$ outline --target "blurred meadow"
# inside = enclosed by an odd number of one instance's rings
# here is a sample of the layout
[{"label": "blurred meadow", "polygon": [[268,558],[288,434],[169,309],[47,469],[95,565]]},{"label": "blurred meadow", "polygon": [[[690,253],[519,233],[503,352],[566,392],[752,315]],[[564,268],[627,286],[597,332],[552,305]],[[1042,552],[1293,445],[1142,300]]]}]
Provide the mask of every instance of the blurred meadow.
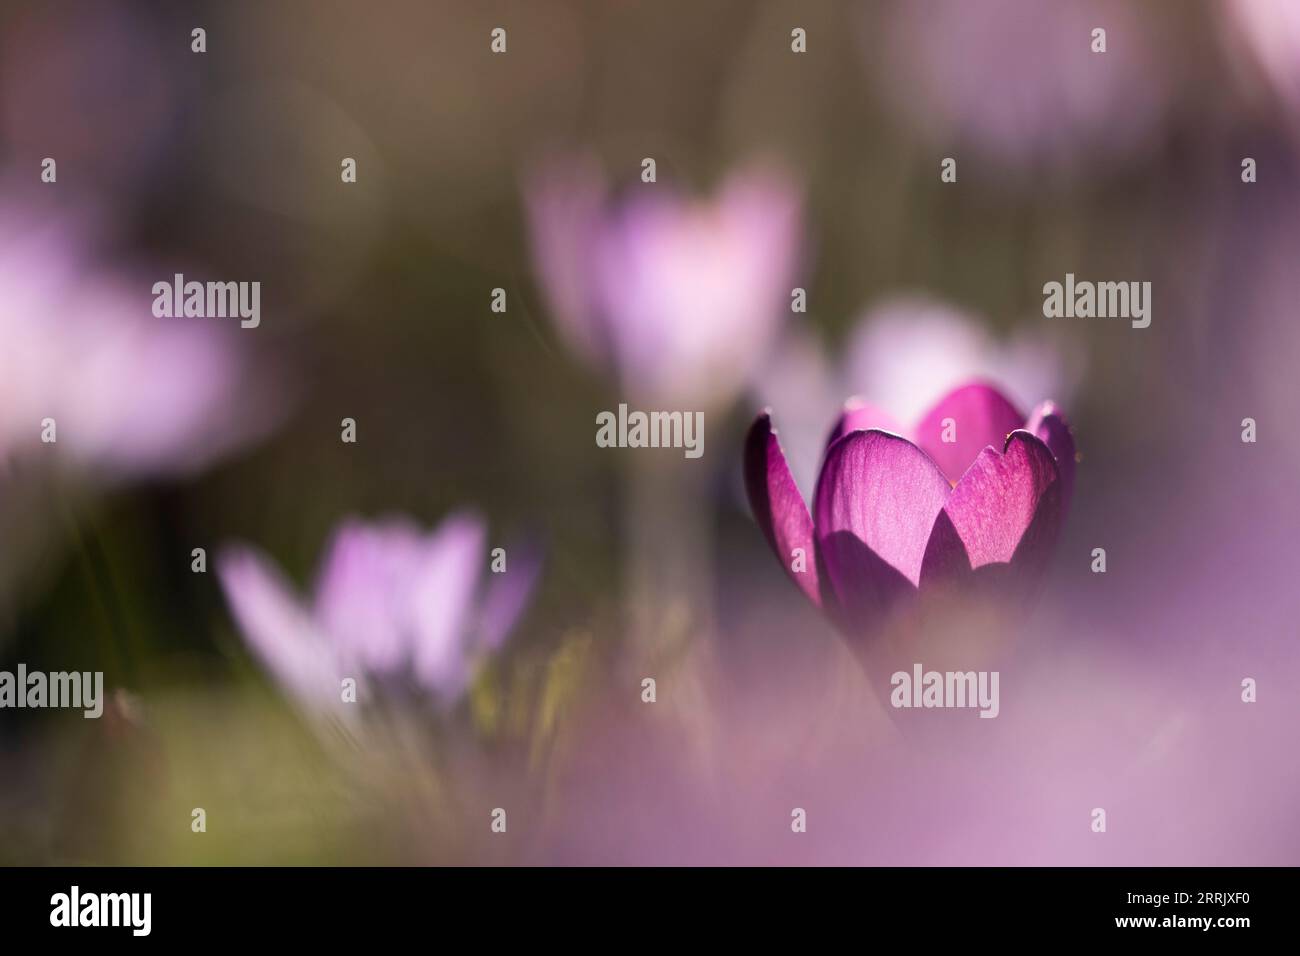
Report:
[{"label": "blurred meadow", "polygon": [[[1295,864],[1300,854],[1295,565],[1300,254],[1300,15],[1269,0],[873,2],[236,2],[184,4],[7,1],[0,10],[0,669],[104,671],[105,712],[0,709],[0,862],[144,864],[994,863]],[[806,485],[840,402],[863,393],[907,420],[972,376],[1002,382],[1024,411],[1052,398],[1068,413],[1080,454],[1073,504],[1037,604],[1009,626],[969,619],[953,639],[1002,672],[1002,716],[910,733],[881,706],[887,691],[783,574],[746,507],[740,460],[747,427],[769,405]],[[333,627],[325,571],[339,527],[400,517],[411,525],[356,545],[438,574],[383,587],[340,641],[374,666],[354,719],[314,714],[285,684],[314,664],[275,665],[277,594],[232,611],[231,547],[256,549],[246,581],[276,580],[314,611],[282,614],[309,642]],[[392,585],[421,614],[503,623],[500,642],[466,636],[449,678],[377,656],[368,627],[428,631],[395,615]],[[483,583],[491,547],[537,555],[537,577],[506,605],[451,596],[450,515],[481,522]],[[596,414],[620,405],[705,412],[705,453],[596,447]],[[1066,276],[1152,282],[1153,322],[1043,318],[1043,286]],[[178,273],[200,280],[261,281],[261,322],[151,316],[152,284]],[[1087,828],[1092,807],[1108,808],[1104,839]],[[808,833],[791,834],[791,807],[808,809]],[[1242,678],[1258,680],[1259,702],[1241,703]],[[46,415],[58,419],[58,443],[39,440]],[[1107,52],[1088,50],[1093,27],[1107,28]],[[1107,549],[1107,574],[1090,572],[1095,547]],[[790,311],[792,288],[806,289],[807,313]],[[940,181],[943,158],[956,158],[956,183]],[[342,158],[356,159],[356,183],[340,180]]]}]

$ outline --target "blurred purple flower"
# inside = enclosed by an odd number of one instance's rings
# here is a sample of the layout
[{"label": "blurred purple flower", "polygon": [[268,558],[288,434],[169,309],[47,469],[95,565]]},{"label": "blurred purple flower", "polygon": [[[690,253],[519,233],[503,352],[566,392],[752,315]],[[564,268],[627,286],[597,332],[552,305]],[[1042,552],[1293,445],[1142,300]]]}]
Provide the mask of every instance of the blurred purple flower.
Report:
[{"label": "blurred purple flower", "polygon": [[[279,421],[278,403],[267,396],[264,383],[251,373],[236,337],[240,329],[204,320],[161,320],[150,310],[151,277],[92,272],[83,249],[83,231],[75,224],[7,206],[0,213],[0,341],[0,461],[45,452],[65,464],[111,479],[189,472],[200,468]],[[42,421],[54,419],[57,441],[42,445]]]},{"label": "blurred purple flower", "polygon": [[[1011,167],[1079,163],[1084,156],[1125,155],[1150,142],[1169,98],[1168,64],[1141,12],[1131,5],[1099,0],[981,0],[910,0],[891,6],[869,24],[869,59],[879,68],[882,94],[903,118],[922,127],[932,138],[970,145],[995,160]],[[1091,52],[1093,29],[1107,30],[1106,53]]]},{"label": "blurred purple flower", "polygon": [[640,184],[616,202],[611,200],[601,168],[588,158],[551,163],[526,185],[526,203],[533,256],[554,321],[569,346],[589,363],[615,376],[633,398],[667,407],[678,403],[707,408],[730,399],[765,355],[786,314],[799,250],[801,202],[795,186],[778,173],[753,169],[731,175],[712,201],[687,201],[663,184]]},{"label": "blurred purple flower", "polygon": [[525,608],[540,570],[540,558],[528,548],[510,549],[505,572],[487,575],[486,524],[476,513],[454,513],[427,535],[408,520],[396,518],[371,523],[349,518],[335,531],[323,562],[310,607],[299,600],[275,565],[254,549],[240,544],[226,548],[218,560],[218,575],[235,618],[252,650],[277,681],[311,713],[342,712],[341,680],[354,678],[360,695],[370,678],[382,681],[410,675],[416,685],[445,704],[455,703],[468,687],[476,660],[499,649]]},{"label": "blurred purple flower", "polygon": [[831,433],[810,512],[791,475],[769,413],[760,415],[750,430],[745,447],[744,478],[753,514],[783,567],[804,593],[856,642],[880,626],[900,600],[920,590],[965,583],[1020,583],[1035,580],[1052,549],[1072,493],[1075,462],[1074,440],[1068,425],[1053,402],[1039,404],[1028,420],[997,390],[982,383],[957,387],[935,405],[907,438],[886,412],[861,401],[849,402]]}]

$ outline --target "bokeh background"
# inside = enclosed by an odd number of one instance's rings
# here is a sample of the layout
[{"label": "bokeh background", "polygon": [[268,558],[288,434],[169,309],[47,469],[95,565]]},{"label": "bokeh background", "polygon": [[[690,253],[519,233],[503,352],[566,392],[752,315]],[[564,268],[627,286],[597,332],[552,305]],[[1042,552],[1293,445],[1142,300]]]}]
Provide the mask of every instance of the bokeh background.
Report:
[{"label": "bokeh background", "polygon": [[[1300,16],[1288,2],[738,2],[8,3],[0,30],[0,668],[103,670],[110,697],[101,721],[62,711],[0,711],[0,859],[7,863],[401,863],[1292,864],[1300,861],[1296,562],[1300,324]],[[862,392],[907,418],[971,375],[1000,380],[1023,406],[1055,397],[1072,419],[1081,456],[1073,508],[1039,604],[993,638],[972,621],[967,641],[1002,674],[1000,718],[946,722],[942,734],[899,725],[878,704],[885,675],[867,675],[773,560],[740,492],[741,439],[758,408],[769,404],[805,483],[839,401]],[[307,595],[334,529],[349,516],[405,515],[427,529],[462,507],[478,508],[497,543],[539,541],[544,570],[508,640],[454,700],[393,693],[345,729],[305,713],[251,652],[221,587],[215,557],[231,541],[256,545]],[[705,455],[596,448],[595,413],[644,396],[639,407],[706,409]],[[1042,287],[1065,276],[1153,282],[1153,324],[1042,318]],[[173,275],[263,283],[260,328],[220,319],[154,319],[150,288]],[[45,416],[58,419],[59,442],[38,441]],[[341,158],[357,159],[358,182],[340,182]],[[790,311],[791,287],[807,289],[807,313]],[[1089,52],[1093,27],[1107,29],[1107,53]],[[340,442],[341,418],[357,420],[358,442]],[[58,183],[40,181],[42,158],[57,159]],[[957,159],[957,183],[940,182],[942,158]],[[656,158],[657,183],[640,182],[642,158]],[[492,28],[507,29],[507,53],[490,51]],[[808,832],[791,833],[792,808],[807,810]],[[208,549],[207,573],[190,570],[194,547]],[[1095,547],[1107,549],[1107,574],[1090,572]],[[1258,681],[1258,702],[1240,701],[1243,678]],[[191,52],[192,28],[207,30],[207,53]],[[807,30],[807,53],[791,52],[792,28]],[[1258,421],[1258,442],[1240,441],[1244,417]],[[1108,811],[1107,833],[1090,831],[1094,807]],[[191,832],[192,808],[206,809],[207,833]],[[507,833],[489,829],[496,807],[508,811]],[[1242,182],[1242,158],[1256,159],[1258,181]]]}]

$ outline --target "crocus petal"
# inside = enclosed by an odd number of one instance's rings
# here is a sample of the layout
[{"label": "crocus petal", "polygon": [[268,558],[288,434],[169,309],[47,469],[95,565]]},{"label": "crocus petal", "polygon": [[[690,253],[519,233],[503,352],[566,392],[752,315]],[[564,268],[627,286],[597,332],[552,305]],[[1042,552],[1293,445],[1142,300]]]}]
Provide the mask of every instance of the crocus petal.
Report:
[{"label": "crocus petal", "polygon": [[589,263],[601,316],[605,318],[623,386],[638,400],[708,408],[727,400],[761,362],[789,312],[789,292],[797,258],[802,206],[799,190],[781,174],[755,171],[733,174],[715,199],[693,202],[673,194],[665,184],[653,190],[636,190],[610,214]]},{"label": "crocus petal", "polygon": [[475,590],[485,567],[486,527],[481,518],[471,513],[459,513],[446,518],[427,540],[424,556],[412,584],[410,604],[414,637],[413,662],[415,676],[423,687],[447,698],[457,696],[468,681],[468,642]]},{"label": "crocus petal", "polygon": [[1054,402],[1046,401],[1037,406],[1025,426],[1025,430],[1034,434],[1045,443],[1054,456],[1058,468],[1061,486],[1060,492],[1062,513],[1067,512],[1072,498],[1076,465],[1076,448],[1071,428]]},{"label": "crocus petal", "polygon": [[552,316],[567,345],[596,368],[609,360],[609,338],[596,312],[589,270],[605,215],[605,180],[598,164],[588,156],[575,156],[563,160],[551,158],[524,184],[525,208],[530,244],[542,290]]},{"label": "crocus petal", "polygon": [[1010,563],[1042,564],[1055,540],[1061,517],[1058,472],[1052,453],[1040,439],[1026,431],[1016,430],[1007,439],[1002,453],[991,447],[985,448],[953,489],[943,509],[944,519],[936,523],[936,539],[946,547],[952,543],[942,539],[949,526],[958,536],[973,570],[989,564]]},{"label": "crocus petal", "polygon": [[935,520],[950,491],[949,485],[932,460],[907,440],[880,430],[853,431],[830,448],[821,472],[814,507],[817,546],[834,595],[846,611],[868,611],[872,601],[880,607],[919,582],[924,552]]},{"label": "crocus petal", "polygon": [[242,546],[231,546],[218,555],[217,567],[218,577],[237,624],[251,649],[275,679],[309,709],[317,712],[331,709],[340,699],[340,680],[346,676],[360,677],[347,673],[332,644],[320,633],[309,613],[300,603],[277,567],[255,550]]},{"label": "crocus petal", "polygon": [[420,554],[421,538],[415,525],[395,519],[381,524],[371,524],[350,518],[332,535],[316,586],[316,614],[330,636],[351,658],[359,660],[366,669],[378,673],[391,673],[406,665],[410,655],[410,623],[407,616],[406,598]]},{"label": "crocus petal", "polygon": [[[765,412],[758,417],[750,429],[746,441],[744,459],[745,482],[752,513],[781,564],[792,579],[815,604],[820,604],[818,572],[816,567],[813,526],[807,506],[794,481],[776,432],[771,426],[770,414]],[[795,548],[803,550],[805,570],[797,572],[793,570]]]},{"label": "crocus petal", "polygon": [[488,581],[479,611],[478,640],[481,646],[488,650],[495,650],[501,647],[526,607],[540,575],[542,564],[541,551],[534,546],[520,544],[508,548],[506,571],[488,574]]},{"label": "crocus petal", "polygon": [[846,402],[841,413],[826,442],[827,449],[844,435],[852,431],[874,429],[895,433],[900,435],[904,434],[903,430],[889,413],[862,398],[855,397]]},{"label": "crocus petal", "polygon": [[[985,446],[1003,447],[1008,433],[1022,426],[1024,418],[1000,392],[985,384],[973,383],[959,387],[940,400],[924,418],[916,430],[915,437],[918,445],[927,452],[951,482],[956,483]],[[952,436],[953,441],[944,441],[945,434]]]}]

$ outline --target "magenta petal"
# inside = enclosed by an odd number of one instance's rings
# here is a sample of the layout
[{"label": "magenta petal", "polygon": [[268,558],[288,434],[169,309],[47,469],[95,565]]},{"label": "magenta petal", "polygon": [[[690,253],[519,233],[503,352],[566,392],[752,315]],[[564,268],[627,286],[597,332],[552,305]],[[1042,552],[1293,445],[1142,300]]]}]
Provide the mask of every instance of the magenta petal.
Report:
[{"label": "magenta petal", "polygon": [[857,430],[876,429],[902,435],[904,431],[890,414],[882,409],[860,398],[855,397],[846,402],[840,415],[826,442],[827,449],[844,435]]},{"label": "magenta petal", "polygon": [[1072,497],[1076,465],[1076,448],[1071,428],[1058,407],[1052,401],[1045,401],[1036,407],[1025,426],[1025,430],[1031,432],[1044,442],[1052,453],[1057,463],[1061,486],[1060,492],[1062,513],[1067,511]]},{"label": "magenta petal", "polygon": [[[1043,563],[1054,542],[1061,518],[1058,470],[1050,450],[1040,439],[1021,429],[1008,436],[1003,454],[987,447],[953,489],[944,508],[945,521],[936,522],[935,536],[939,544],[951,549],[953,543],[942,538],[949,524],[960,540],[972,569],[996,563]],[[944,556],[932,549],[930,561],[937,561]]]},{"label": "magenta petal", "polygon": [[968,580],[972,570],[969,555],[951,518],[946,509],[940,511],[934,524],[923,561],[920,587],[928,591],[937,585],[945,585]]},{"label": "magenta petal", "polygon": [[[986,447],[1002,448],[1009,433],[1023,425],[1024,418],[1000,392],[988,385],[975,383],[959,387],[940,400],[922,420],[915,433],[916,442],[936,463],[951,483],[956,483]],[[944,441],[945,434],[952,436],[953,441]]]},{"label": "magenta petal", "polygon": [[932,527],[951,489],[931,459],[904,438],[877,430],[851,432],[830,448],[820,476],[814,506],[817,545],[833,592],[842,605],[850,609],[865,592],[886,603],[909,584],[914,588],[919,582],[921,566]]},{"label": "magenta petal", "polygon": [[[752,425],[746,439],[744,458],[745,484],[752,512],[779,561],[789,575],[814,603],[820,605],[818,573],[816,564],[812,521],[806,504],[794,481],[776,432],[771,426],[770,414],[764,411]],[[804,570],[794,571],[795,548],[802,549]]]}]

